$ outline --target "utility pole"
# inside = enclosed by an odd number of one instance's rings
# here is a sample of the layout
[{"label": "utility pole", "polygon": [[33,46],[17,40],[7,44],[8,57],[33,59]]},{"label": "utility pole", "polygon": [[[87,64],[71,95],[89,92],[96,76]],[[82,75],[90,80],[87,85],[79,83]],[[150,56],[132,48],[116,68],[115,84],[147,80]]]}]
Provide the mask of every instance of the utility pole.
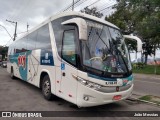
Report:
[{"label": "utility pole", "polygon": [[74,0],[73,0],[72,9],[73,12],[74,10]]},{"label": "utility pole", "polygon": [[15,41],[17,36],[16,32],[17,30],[17,23],[18,22],[10,21],[6,19],[7,22],[14,23],[15,25],[15,31],[13,41]]},{"label": "utility pole", "polygon": [[29,25],[27,21],[27,33],[28,31]]}]

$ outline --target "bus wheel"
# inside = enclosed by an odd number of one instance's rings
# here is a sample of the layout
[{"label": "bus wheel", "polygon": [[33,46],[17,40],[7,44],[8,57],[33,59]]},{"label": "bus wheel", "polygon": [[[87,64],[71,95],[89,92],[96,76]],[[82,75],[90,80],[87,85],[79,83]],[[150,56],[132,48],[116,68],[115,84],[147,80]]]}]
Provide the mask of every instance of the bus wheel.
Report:
[{"label": "bus wheel", "polygon": [[14,73],[13,67],[11,67],[11,71],[10,75],[13,80],[15,78]]},{"label": "bus wheel", "polygon": [[53,94],[51,92],[51,88],[50,79],[48,75],[45,75],[43,79],[42,86],[42,93],[45,99],[48,100],[52,100],[53,98]]}]

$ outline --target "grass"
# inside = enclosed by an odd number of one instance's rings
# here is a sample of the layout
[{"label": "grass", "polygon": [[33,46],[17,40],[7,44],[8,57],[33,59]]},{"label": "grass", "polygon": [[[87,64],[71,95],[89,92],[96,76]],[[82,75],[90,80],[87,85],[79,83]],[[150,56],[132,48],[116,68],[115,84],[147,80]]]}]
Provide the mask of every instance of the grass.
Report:
[{"label": "grass", "polygon": [[149,101],[153,98],[149,95],[145,95],[147,96],[143,96],[138,99],[142,100]]},{"label": "grass", "polygon": [[155,104],[160,105],[160,97],[156,96],[149,95],[143,96],[138,99],[143,100],[150,102],[157,103]]},{"label": "grass", "polygon": [[[146,65],[142,68],[134,68],[133,66],[133,73],[137,73],[148,74],[155,74],[155,66],[153,65]],[[160,65],[158,66],[156,66],[156,74],[159,75],[160,75]]]}]

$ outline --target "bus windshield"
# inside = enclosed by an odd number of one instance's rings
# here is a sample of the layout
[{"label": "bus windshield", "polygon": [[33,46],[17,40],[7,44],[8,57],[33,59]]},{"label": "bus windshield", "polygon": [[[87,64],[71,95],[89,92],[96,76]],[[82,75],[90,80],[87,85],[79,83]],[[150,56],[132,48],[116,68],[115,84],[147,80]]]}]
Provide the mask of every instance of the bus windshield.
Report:
[{"label": "bus windshield", "polygon": [[93,22],[89,21],[87,21],[87,30],[88,38],[87,40],[82,42],[82,48],[83,64],[87,67],[97,69],[103,72],[116,73],[126,73],[130,71],[131,69],[131,65],[127,47],[124,41],[124,39],[122,35],[118,29],[114,28],[108,26]]}]

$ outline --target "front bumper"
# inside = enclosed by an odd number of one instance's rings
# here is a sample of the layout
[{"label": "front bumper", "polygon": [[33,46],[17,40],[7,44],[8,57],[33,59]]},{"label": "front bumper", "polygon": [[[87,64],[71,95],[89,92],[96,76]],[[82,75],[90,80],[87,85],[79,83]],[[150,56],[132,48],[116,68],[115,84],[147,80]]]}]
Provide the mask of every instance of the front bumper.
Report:
[{"label": "front bumper", "polygon": [[[78,87],[77,100],[77,105],[80,107],[87,107],[101,105],[110,103],[114,102],[119,101],[119,100],[113,100],[113,97],[117,95],[121,95],[121,99],[120,100],[123,100],[127,98],[131,95],[133,88],[134,85],[132,84],[130,88],[124,91],[117,92],[107,93],[102,92],[89,88],[85,86],[80,83],[78,83]],[[84,98],[86,97],[89,99]]]}]

